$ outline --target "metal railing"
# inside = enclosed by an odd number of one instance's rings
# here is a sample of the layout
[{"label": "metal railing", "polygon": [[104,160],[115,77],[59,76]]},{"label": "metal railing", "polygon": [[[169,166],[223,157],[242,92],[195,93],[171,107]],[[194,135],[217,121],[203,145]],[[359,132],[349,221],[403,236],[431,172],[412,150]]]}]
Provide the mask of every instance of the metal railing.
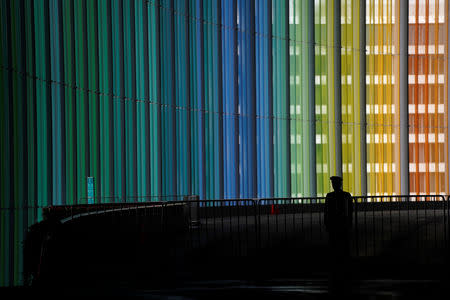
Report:
[{"label": "metal railing", "polygon": [[[428,261],[432,259],[435,251],[448,249],[449,243],[449,201],[443,195],[416,195],[412,196],[376,196],[354,197],[354,256],[372,256],[388,254],[396,249],[404,249],[397,255],[408,256],[414,256]],[[428,250],[430,255],[426,255]]]},{"label": "metal railing", "polygon": [[[98,197],[98,196],[90,198],[88,197],[82,197],[78,199],[75,203],[71,205],[94,205],[98,204],[121,203],[149,202],[172,201],[181,201],[190,196],[186,195],[161,195],[157,196],[151,195],[142,195],[138,196],[104,196]],[[94,203],[88,203],[90,199]]]},{"label": "metal railing", "polygon": [[[280,262],[287,258],[286,264],[297,262],[303,267],[314,262],[313,269],[323,257],[328,255],[328,236],[324,223],[325,197],[201,200],[194,196],[189,196],[180,201],[137,202],[113,203],[48,207],[45,214],[58,223],[58,232],[69,235],[64,240],[64,249],[70,249],[68,256],[81,255],[87,246],[90,259],[93,253],[108,253],[110,248],[121,249],[114,252],[131,259],[137,264],[142,266],[157,265],[157,270],[174,270],[183,265],[192,269],[203,263],[206,269],[223,261],[230,265],[230,257],[234,263],[246,264],[250,261],[253,267],[273,258]],[[419,261],[425,263],[438,263],[448,259],[449,241],[449,197],[434,195],[413,196],[353,196],[354,210],[350,252],[353,258],[385,257],[393,261]],[[102,259],[100,254],[95,260]]]},{"label": "metal railing", "polygon": [[[64,223],[85,217],[115,216],[115,218],[126,215],[141,221],[147,217],[153,218],[157,217],[160,223],[158,227],[168,231],[170,226],[166,220],[168,208],[178,206],[180,211],[173,216],[179,215],[187,229],[187,244],[191,247],[200,247],[229,235],[236,247],[231,252],[242,253],[252,249],[269,247],[278,242],[285,242],[291,239],[303,239],[313,244],[326,244],[328,238],[323,219],[324,197],[241,199],[201,200],[194,196],[189,196],[180,201],[136,202],[132,201],[89,205],[54,206],[44,209]],[[439,195],[419,195],[415,196],[353,196],[354,206],[352,252],[353,256],[370,256],[379,255],[388,247],[392,247],[392,242],[400,239],[408,240],[407,248],[433,247],[438,248],[447,247],[449,238],[449,199]]]}]

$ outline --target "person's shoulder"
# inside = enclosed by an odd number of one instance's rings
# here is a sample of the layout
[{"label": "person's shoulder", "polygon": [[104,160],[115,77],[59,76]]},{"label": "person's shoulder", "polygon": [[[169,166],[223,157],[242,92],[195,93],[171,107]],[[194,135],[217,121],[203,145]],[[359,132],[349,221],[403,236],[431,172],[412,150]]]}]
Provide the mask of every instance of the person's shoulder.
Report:
[{"label": "person's shoulder", "polygon": [[344,197],[348,199],[351,199],[352,197],[351,193],[344,191]]},{"label": "person's shoulder", "polygon": [[327,193],[326,196],[328,198],[334,196],[336,192],[334,191]]}]

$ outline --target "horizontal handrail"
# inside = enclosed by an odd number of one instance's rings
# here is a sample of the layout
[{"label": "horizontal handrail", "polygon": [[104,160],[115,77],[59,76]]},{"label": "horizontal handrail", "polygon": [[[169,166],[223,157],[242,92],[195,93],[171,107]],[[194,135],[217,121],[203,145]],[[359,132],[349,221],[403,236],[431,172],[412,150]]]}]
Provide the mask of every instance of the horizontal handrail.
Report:
[{"label": "horizontal handrail", "polygon": [[[76,208],[83,207],[92,207],[105,205],[112,206],[116,205],[117,206],[139,205],[147,203],[151,203],[155,204],[162,203],[192,203],[196,202],[201,203],[237,203],[240,205],[245,202],[256,203],[260,204],[269,201],[284,201],[313,200],[325,200],[327,197],[279,197],[257,198],[241,198],[219,199],[199,199],[192,196],[175,196],[179,198],[183,197],[185,200],[163,201],[155,201],[139,202],[121,201],[102,203],[94,203],[90,204],[86,203],[42,205],[28,205],[0,207],[0,210],[21,209],[40,209],[70,207]],[[388,195],[352,196],[352,200],[371,199],[405,199],[408,201],[414,201],[420,198],[429,198],[429,201],[446,201],[450,202],[450,196],[426,194],[428,195]],[[135,196],[136,197],[129,197],[133,199],[147,198],[166,197],[166,196]],[[109,196],[100,198],[104,199],[125,199],[114,196]],[[299,204],[320,204],[318,203],[314,203],[302,202]],[[394,201],[398,203],[402,201]],[[431,200],[433,199],[440,199],[438,200]],[[167,196],[168,197],[174,197],[172,196]],[[293,204],[298,204],[294,202]]]}]

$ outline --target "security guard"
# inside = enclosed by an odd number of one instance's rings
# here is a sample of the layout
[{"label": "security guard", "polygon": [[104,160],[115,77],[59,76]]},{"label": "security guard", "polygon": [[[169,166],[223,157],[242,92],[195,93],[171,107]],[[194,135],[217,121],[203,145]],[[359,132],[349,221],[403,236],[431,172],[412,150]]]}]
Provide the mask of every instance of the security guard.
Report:
[{"label": "security guard", "polygon": [[326,228],[329,234],[330,258],[330,271],[329,289],[332,294],[343,295],[347,292],[350,287],[351,277],[351,269],[349,263],[349,252],[350,236],[352,224],[352,220],[353,206],[351,194],[342,190],[342,178],[337,176],[333,176],[330,178],[334,191],[326,195],[324,218]]},{"label": "security guard", "polygon": [[334,191],[327,194],[326,197],[324,217],[325,225],[329,235],[331,249],[339,256],[348,254],[349,238],[350,232],[352,225],[352,220],[353,206],[351,194],[342,190],[342,178],[338,176],[332,176],[330,178]]}]

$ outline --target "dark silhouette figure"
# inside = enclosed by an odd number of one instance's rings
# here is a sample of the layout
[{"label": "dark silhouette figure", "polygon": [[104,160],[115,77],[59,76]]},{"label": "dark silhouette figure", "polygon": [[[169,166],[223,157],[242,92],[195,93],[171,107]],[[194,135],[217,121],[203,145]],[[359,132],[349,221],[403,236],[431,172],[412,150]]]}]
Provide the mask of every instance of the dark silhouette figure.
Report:
[{"label": "dark silhouette figure", "polygon": [[337,293],[346,292],[349,279],[349,247],[352,224],[353,203],[352,202],[351,194],[342,190],[342,178],[337,176],[330,177],[334,191],[327,194],[325,205],[324,219],[326,228],[329,235],[329,244],[331,264],[331,270],[330,287],[331,291]]}]

